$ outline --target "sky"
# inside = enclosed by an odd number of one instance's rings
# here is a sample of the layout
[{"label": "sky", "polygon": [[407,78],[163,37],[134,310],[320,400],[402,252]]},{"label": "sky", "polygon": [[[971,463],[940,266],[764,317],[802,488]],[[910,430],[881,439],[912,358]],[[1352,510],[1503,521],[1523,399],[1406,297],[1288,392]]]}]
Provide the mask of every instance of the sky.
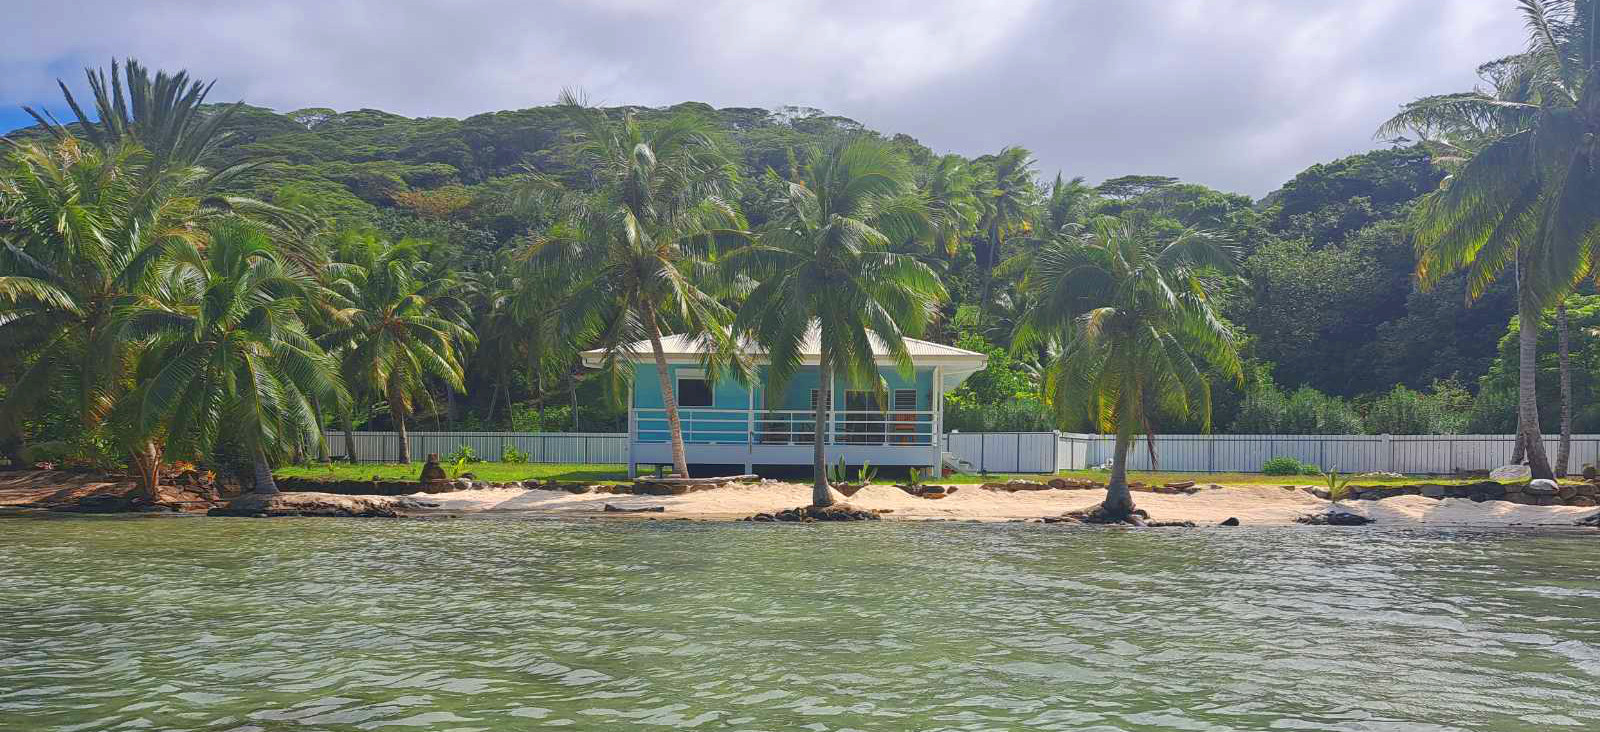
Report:
[{"label": "sky", "polygon": [[552,103],[563,87],[581,88],[596,103],[660,106],[685,101],[744,107],[809,106],[850,117],[882,132],[908,134],[937,151],[978,155],[1016,144],[1033,151],[1043,176],[1084,176],[1092,182],[1123,174],[1167,175],[1253,196],[1265,195],[1309,165],[1385,145],[1371,134],[1401,104],[1418,96],[1472,88],[1477,64],[1518,50],[1526,35],[1511,0],[778,0],[542,0],[316,0],[185,2],[174,0],[0,0],[0,23],[14,29],[0,47],[0,131],[24,125],[23,103],[65,113],[54,79],[82,88],[82,68],[124,57],[218,81],[212,100],[239,100],[284,111],[307,107],[376,108],[409,116],[459,116]]}]

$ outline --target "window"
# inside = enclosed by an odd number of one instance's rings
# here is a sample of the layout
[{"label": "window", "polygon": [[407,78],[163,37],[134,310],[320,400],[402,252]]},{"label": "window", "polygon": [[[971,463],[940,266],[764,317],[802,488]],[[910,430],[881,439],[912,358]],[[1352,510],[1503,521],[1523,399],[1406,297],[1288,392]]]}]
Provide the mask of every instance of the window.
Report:
[{"label": "window", "polygon": [[913,389],[899,389],[894,391],[893,396],[893,411],[916,411],[917,407],[917,392]]},{"label": "window", "polygon": [[708,407],[713,406],[713,394],[710,386],[704,376],[702,371],[679,371],[677,382],[678,389],[677,393],[678,405],[682,407]]}]

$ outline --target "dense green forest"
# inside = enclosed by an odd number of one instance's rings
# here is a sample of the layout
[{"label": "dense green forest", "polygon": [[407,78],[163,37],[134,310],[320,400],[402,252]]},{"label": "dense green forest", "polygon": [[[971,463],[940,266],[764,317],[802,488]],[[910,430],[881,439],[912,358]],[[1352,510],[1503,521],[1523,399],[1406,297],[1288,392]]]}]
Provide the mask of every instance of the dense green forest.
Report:
[{"label": "dense green forest", "polygon": [[[1034,234],[1102,213],[1145,212],[1169,226],[1217,229],[1236,242],[1249,283],[1226,297],[1223,313],[1245,336],[1250,378],[1244,387],[1218,383],[1216,426],[1232,431],[1327,432],[1367,431],[1361,420],[1380,403],[1402,398],[1436,404],[1440,414],[1460,415],[1461,393],[1504,388],[1494,377],[1499,342],[1515,309],[1508,283],[1469,306],[1458,281],[1421,293],[1412,283],[1415,259],[1404,223],[1413,201],[1437,187],[1442,174],[1421,146],[1400,144],[1310,167],[1260,201],[1159,175],[1127,175],[1095,186],[1039,170],[1023,147],[972,158],[941,155],[906,135],[874,132],[852,120],[809,109],[716,108],[688,103],[665,109],[628,108],[646,122],[685,112],[713,119],[739,150],[740,208],[753,227],[770,217],[769,169],[786,178],[805,149],[840,134],[881,135],[905,152],[924,186],[964,188],[970,211],[945,244],[924,254],[942,273],[950,295],[930,339],[991,352],[995,365],[951,398],[951,427],[968,430],[1049,428],[1051,420],[1039,403],[1035,362],[1006,356],[1020,273],[1001,265],[1039,243]],[[464,272],[493,272],[501,252],[510,252],[547,221],[515,200],[519,182],[536,171],[581,187],[585,177],[563,150],[572,124],[556,106],[485,114],[466,119],[412,118],[371,110],[306,109],[283,113],[246,105],[230,124],[217,164],[274,161],[229,183],[230,192],[311,210],[391,240],[418,239],[441,245],[434,257]],[[543,390],[528,369],[506,370],[473,358],[465,395],[438,394],[438,424],[463,428],[615,430],[622,417],[590,388],[574,364],[551,366]],[[1393,431],[1503,431],[1510,417],[1487,407],[1465,421],[1387,426]],[[1338,416],[1317,423],[1299,415],[1312,401]],[[984,277],[995,271],[989,306],[979,318]],[[1260,413],[1281,392],[1289,405],[1268,418]],[[994,199],[1014,208],[1014,221],[997,221]],[[1252,393],[1262,397],[1254,409],[1243,409]]]},{"label": "dense green forest", "polygon": [[[1412,284],[1415,258],[1404,224],[1412,204],[1444,176],[1423,147],[1404,143],[1312,166],[1260,201],[1163,176],[1129,175],[1095,185],[1041,172],[1023,147],[972,158],[938,154],[905,134],[887,135],[815,109],[724,108],[688,103],[664,109],[627,108],[645,122],[685,112],[712,119],[739,150],[740,208],[753,226],[770,217],[768,169],[787,177],[803,150],[840,134],[884,136],[907,155],[924,187],[953,187],[970,197],[964,219],[942,246],[923,253],[945,279],[949,297],[929,338],[991,353],[993,366],[950,397],[950,427],[968,430],[1050,428],[1052,420],[1040,403],[1036,362],[1007,355],[1020,273],[1002,264],[1038,245],[1034,234],[1104,213],[1143,212],[1171,228],[1198,227],[1221,231],[1235,242],[1249,283],[1226,295],[1223,312],[1244,337],[1249,377],[1244,386],[1217,383],[1217,428],[1239,432],[1502,432],[1513,415],[1493,408],[1507,387],[1498,345],[1516,308],[1508,283],[1468,306],[1459,280],[1422,293]],[[464,118],[410,118],[375,110],[302,109],[285,113],[244,105],[229,122],[211,165],[265,162],[232,180],[220,191],[311,211],[336,222],[343,236],[428,242],[428,257],[460,272],[491,278],[504,257],[549,221],[517,201],[518,185],[537,172],[581,187],[585,176],[565,151],[572,122],[556,105]],[[624,417],[573,362],[531,369],[515,344],[481,343],[469,363],[465,394],[440,387],[421,413],[425,424],[458,429],[615,430]],[[1380,419],[1394,400],[1418,401],[1441,417],[1399,424]],[[362,426],[387,427],[380,409],[361,418]],[[989,272],[994,280],[988,308],[977,307]],[[1600,415],[1579,414],[1579,432]],[[13,132],[14,139],[39,135],[36,129]],[[1482,408],[1472,409],[1473,394],[1484,392]],[[1013,211],[995,212],[997,199]]]},{"label": "dense green forest", "polygon": [[[11,133],[0,220],[10,248],[0,294],[9,301],[3,369],[12,444],[51,445],[65,458],[104,461],[162,443],[191,455],[225,447],[261,467],[298,427],[619,431],[626,422],[614,373],[580,369],[577,351],[616,342],[616,334],[727,325],[766,279],[731,273],[751,240],[796,242],[823,234],[818,211],[881,238],[887,283],[904,289],[908,333],[990,354],[990,366],[948,397],[946,427],[964,430],[1105,429],[1086,413],[1053,408],[1051,382],[1063,342],[1029,332],[1039,315],[1052,262],[1085,253],[1078,243],[1139,260],[1156,241],[1217,243],[1231,266],[1202,257],[1160,276],[1194,291],[1227,356],[1209,361],[1192,403],[1148,404],[1162,432],[1319,433],[1503,433],[1517,428],[1518,355],[1537,342],[1541,423],[1552,432],[1560,422],[1554,310],[1545,310],[1538,334],[1519,351],[1518,281],[1466,265],[1419,267],[1416,214],[1459,163],[1470,135],[1426,116],[1395,126],[1441,135],[1421,142],[1396,135],[1369,152],[1311,166],[1260,200],[1140,170],[1095,184],[1039,167],[1023,144],[965,158],[813,108],[590,107],[569,95],[549,106],[451,119],[317,108],[280,112],[255,106],[207,104],[202,84],[160,74],[154,88],[176,90],[154,120],[105,121],[48,122]],[[606,259],[630,254],[595,242],[636,232],[598,209],[642,219],[666,216],[674,254],[662,271],[686,278],[667,302],[651,286],[594,279],[646,264]],[[1573,431],[1600,431],[1592,398],[1600,302],[1584,285],[1564,296],[1571,340]],[[827,187],[869,168],[893,185],[841,212]],[[130,407],[166,414],[125,445],[99,428]],[[187,399],[241,373],[272,381],[249,398],[236,387],[210,404]],[[149,93],[149,72],[129,62],[129,94]],[[258,429],[235,435],[220,426],[244,413]],[[1484,66],[1485,80],[1504,83],[1505,60]],[[130,337],[147,346],[128,352],[109,342]],[[233,318],[250,327],[203,335]],[[748,327],[789,328],[772,314]],[[271,302],[301,302],[293,317]],[[615,268],[585,269],[573,257]]]}]

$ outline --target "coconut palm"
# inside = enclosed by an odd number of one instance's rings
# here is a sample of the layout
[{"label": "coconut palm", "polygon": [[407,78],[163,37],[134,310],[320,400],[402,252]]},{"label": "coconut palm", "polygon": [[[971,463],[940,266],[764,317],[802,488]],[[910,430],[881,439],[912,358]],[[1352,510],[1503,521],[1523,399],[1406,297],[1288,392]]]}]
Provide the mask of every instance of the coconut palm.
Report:
[{"label": "coconut palm", "polygon": [[457,283],[443,267],[424,259],[418,243],[405,242],[395,245],[369,238],[353,237],[342,241],[329,268],[333,280],[328,284],[339,319],[322,337],[322,347],[339,355],[341,371],[352,392],[366,398],[384,398],[398,441],[400,462],[411,463],[406,421],[418,398],[427,399],[426,379],[430,376],[461,392],[464,375],[460,351],[476,342],[473,332],[464,325],[464,306],[452,293]]},{"label": "coconut palm", "polygon": [[1009,238],[1028,231],[1028,216],[1037,195],[1033,168],[1035,163],[1029,150],[1019,147],[1007,147],[989,160],[986,174],[980,186],[979,199],[982,213],[980,224],[983,234],[975,253],[982,283],[978,313],[980,329],[992,296],[994,271],[1004,256],[1003,247]]},{"label": "coconut palm", "polygon": [[801,367],[801,347],[814,328],[819,348],[819,394],[815,412],[813,505],[826,506],[834,502],[828,486],[825,439],[835,375],[842,376],[851,384],[886,390],[873,353],[876,342],[908,377],[913,367],[904,337],[919,335],[945,293],[933,269],[913,256],[889,251],[891,243],[922,239],[929,231],[926,204],[916,190],[907,164],[891,146],[870,137],[839,140],[825,151],[813,151],[778,205],[781,211],[759,234],[759,241],[728,254],[728,267],[759,283],[749,293],[734,323],[735,332],[752,336],[769,354],[768,388],[776,392]]},{"label": "coconut palm", "polygon": [[[103,151],[67,137],[48,146],[31,144],[15,147],[9,156],[12,172],[0,187],[0,311],[0,340],[7,348],[30,351],[37,356],[9,391],[2,409],[10,423],[53,393],[65,393],[82,426],[90,432],[105,426],[125,389],[132,353],[117,329],[114,314],[142,290],[155,264],[176,246],[196,244],[202,236],[191,224],[199,214],[197,199],[185,194],[204,173],[198,168],[174,168],[160,174],[150,172],[150,156],[134,145]],[[132,455],[140,490],[146,498],[153,498],[162,451],[157,441],[140,439],[131,428],[110,431]]]},{"label": "coconut palm", "polygon": [[[69,128],[44,109],[22,108],[57,139],[81,136],[106,153],[132,144],[144,148],[150,155],[149,166],[153,172],[197,165],[209,157],[226,138],[224,128],[243,103],[208,109],[204,106],[214,82],[204,83],[190,78],[187,71],[172,73],[158,70],[152,79],[151,71],[134,59],[128,59],[119,76],[119,65],[113,61],[109,75],[104,69],[84,69],[93,98],[92,113],[86,110],[64,82],[58,81],[63,97],[73,114],[76,128]],[[222,174],[239,173],[240,167],[222,170]]]},{"label": "coconut palm", "polygon": [[309,337],[300,317],[305,298],[317,289],[316,280],[305,271],[282,260],[265,226],[235,216],[211,222],[204,253],[193,247],[178,247],[169,263],[163,263],[149,295],[127,310],[125,335],[148,343],[140,380],[141,423],[146,432],[165,426],[168,450],[202,456],[212,454],[221,438],[240,448],[253,465],[256,493],[277,493],[271,465],[307,442],[323,440],[316,402],[342,406],[348,398],[338,374],[338,364]]},{"label": "coconut palm", "polygon": [[919,188],[927,198],[931,231],[929,237],[933,244],[948,256],[953,255],[975,231],[982,211],[979,196],[979,181],[977,168],[960,155],[950,154],[938,158],[924,173]]},{"label": "coconut palm", "polygon": [[536,238],[523,253],[534,265],[558,273],[565,284],[565,305],[555,316],[566,341],[590,343],[604,350],[603,371],[620,379],[620,364],[633,343],[649,340],[660,382],[676,474],[689,475],[677,401],[673,392],[661,339],[664,330],[675,325],[701,343],[710,375],[726,371],[734,352],[726,327],[733,314],[703,287],[712,280],[711,258],[719,239],[741,239],[745,220],[723,195],[736,180],[736,167],[711,121],[685,112],[647,126],[628,112],[618,121],[566,94],[562,103],[580,127],[575,149],[577,162],[592,173],[593,191],[573,193],[541,182],[551,210],[561,211],[561,222]]},{"label": "coconut palm", "polygon": [[[1488,66],[1492,89],[1419,99],[1384,125],[1379,134],[1410,130],[1456,155],[1445,160],[1457,169],[1418,208],[1415,218],[1418,284],[1427,288],[1448,272],[1466,270],[1470,298],[1478,295],[1508,266],[1514,267],[1519,287],[1519,320],[1537,324],[1544,305],[1559,300],[1576,280],[1590,274],[1590,264],[1600,241],[1600,203],[1593,194],[1600,186],[1600,47],[1600,3],[1589,0],[1520,0],[1518,4],[1531,34],[1526,52]],[[1539,434],[1535,374],[1537,328],[1524,327],[1519,350],[1518,441],[1536,478],[1554,477]]]},{"label": "coconut palm", "polygon": [[1243,376],[1232,332],[1216,313],[1212,300],[1233,271],[1231,248],[1209,233],[1189,229],[1168,240],[1123,218],[1106,216],[1095,219],[1078,234],[1055,237],[1042,245],[1021,285],[1028,304],[1013,337],[1013,350],[1019,353],[1058,348],[1050,365],[1045,387],[1061,424],[1088,421],[1116,438],[1107,495],[1097,512],[1097,520],[1126,521],[1134,507],[1127,480],[1127,456],[1136,434],[1154,435],[1157,419],[1195,420],[1208,430],[1212,408],[1207,366],[1236,381]]}]

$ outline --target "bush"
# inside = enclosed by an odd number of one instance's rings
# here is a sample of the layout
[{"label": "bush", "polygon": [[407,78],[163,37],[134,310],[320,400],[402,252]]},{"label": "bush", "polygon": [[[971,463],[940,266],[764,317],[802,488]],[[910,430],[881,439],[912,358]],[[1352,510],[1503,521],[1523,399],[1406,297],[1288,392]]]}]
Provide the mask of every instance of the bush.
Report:
[{"label": "bush", "polygon": [[473,448],[466,444],[461,444],[456,450],[444,456],[444,461],[454,463],[475,463],[481,461]]},{"label": "bush", "polygon": [[1235,434],[1285,434],[1304,435],[1327,434],[1363,434],[1360,416],[1345,400],[1324,394],[1310,387],[1302,387],[1287,395],[1269,380],[1263,380],[1247,396],[1229,431]]},{"label": "bush", "polygon": [[528,462],[530,456],[528,453],[518,450],[514,444],[508,442],[504,444],[501,457],[501,462],[506,463],[522,464]]},{"label": "bush", "polygon": [[1316,466],[1308,466],[1293,457],[1272,457],[1262,464],[1261,473],[1268,475],[1297,475],[1306,474],[1309,469],[1311,474],[1317,474]]},{"label": "bush", "polygon": [[1430,393],[1415,391],[1398,384],[1389,392],[1375,398],[1368,405],[1364,422],[1367,431],[1372,434],[1459,434],[1466,428],[1473,405],[1472,395],[1454,380],[1436,380]]}]

